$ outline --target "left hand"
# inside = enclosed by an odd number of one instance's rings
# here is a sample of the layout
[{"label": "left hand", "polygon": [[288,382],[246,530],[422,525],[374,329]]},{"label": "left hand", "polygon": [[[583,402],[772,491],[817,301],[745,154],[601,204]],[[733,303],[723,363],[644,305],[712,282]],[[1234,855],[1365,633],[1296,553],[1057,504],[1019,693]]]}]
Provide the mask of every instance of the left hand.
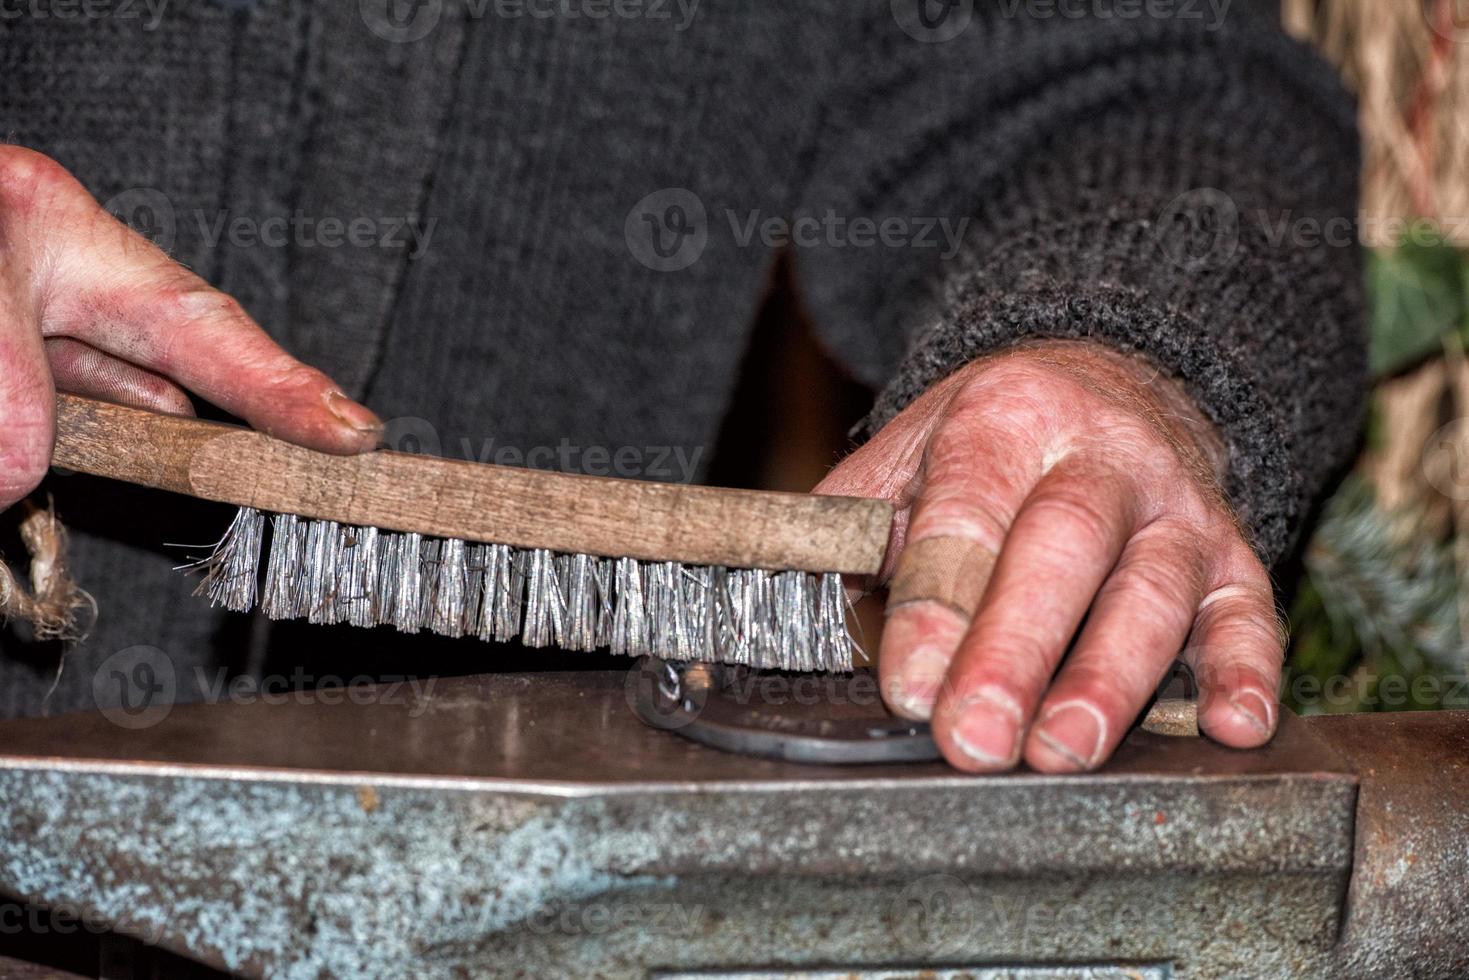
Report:
[{"label": "left hand", "polygon": [[965,771],[994,773],[1025,762],[1038,771],[1063,772],[1093,769],[1109,757],[1181,652],[1200,684],[1200,729],[1221,743],[1241,748],[1262,745],[1274,731],[1284,642],[1268,573],[1248,545],[1218,487],[1226,465],[1225,446],[1179,385],[1142,360],[1089,342],[1043,342],[979,359],[935,385],[829,474],[815,492],[887,498],[898,510],[883,579],[891,590],[879,661],[884,699],[901,716],[932,720],[934,736],[948,762]]}]

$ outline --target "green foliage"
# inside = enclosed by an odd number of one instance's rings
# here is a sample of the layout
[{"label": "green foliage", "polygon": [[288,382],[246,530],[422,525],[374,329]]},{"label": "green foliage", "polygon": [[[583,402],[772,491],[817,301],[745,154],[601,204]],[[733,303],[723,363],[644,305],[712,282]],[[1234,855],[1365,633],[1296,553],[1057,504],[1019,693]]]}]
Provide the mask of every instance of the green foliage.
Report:
[{"label": "green foliage", "polygon": [[1464,667],[1464,645],[1458,617],[1459,575],[1449,545],[1415,533],[1411,515],[1387,515],[1378,507],[1365,480],[1352,475],[1329,504],[1305,556],[1308,579],[1297,598],[1291,615],[1295,638],[1288,666],[1287,699],[1300,714],[1372,710],[1395,710],[1450,706],[1465,707],[1466,692],[1456,689],[1452,680]]},{"label": "green foliage", "polygon": [[[1459,598],[1465,586],[1450,546],[1425,530],[1418,514],[1386,514],[1375,502],[1369,483],[1354,474],[1328,504],[1306,552],[1306,574],[1291,611],[1293,640],[1287,663],[1286,702],[1302,714],[1469,706],[1469,693],[1461,684],[1469,660],[1459,618]],[[1371,364],[1375,378],[1387,377],[1440,352],[1447,337],[1456,334],[1469,342],[1469,255],[1443,242],[1417,235],[1393,250],[1370,253],[1367,268],[1371,315]],[[1375,424],[1368,430],[1368,444],[1376,444],[1383,434]]]},{"label": "green foliage", "polygon": [[1414,237],[1392,250],[1369,252],[1367,260],[1367,283],[1371,309],[1371,367],[1375,377],[1391,375],[1441,350],[1444,337],[1452,333],[1469,334],[1469,263],[1464,252],[1440,241]]}]

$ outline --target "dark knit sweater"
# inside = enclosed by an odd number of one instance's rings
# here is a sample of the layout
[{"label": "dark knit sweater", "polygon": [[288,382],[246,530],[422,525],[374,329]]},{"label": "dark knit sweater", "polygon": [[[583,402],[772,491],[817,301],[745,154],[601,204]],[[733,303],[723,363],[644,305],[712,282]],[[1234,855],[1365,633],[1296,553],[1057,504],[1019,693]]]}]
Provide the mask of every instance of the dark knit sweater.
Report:
[{"label": "dark knit sweater", "polygon": [[[1229,443],[1229,494],[1267,561],[1287,550],[1309,503],[1351,449],[1365,372],[1357,248],[1323,245],[1298,230],[1354,215],[1358,158],[1352,106],[1327,68],[1274,27],[1274,11],[1249,2],[1146,5],[1130,18],[1109,3],[805,0],[617,5],[405,0],[169,4],[156,20],[143,4],[93,18],[60,18],[41,0],[0,21],[0,136],[56,156],[102,200],[168,202],[151,224],[180,260],[235,296],[293,353],[323,368],[402,431],[436,442],[443,453],[512,462],[540,446],[539,462],[592,469],[620,448],[675,447],[685,460],[705,459],[729,400],[772,256],[789,230],[797,284],[830,351],[881,392],[869,431],[966,359],[1031,336],[1090,337],[1147,355],[1181,379]],[[355,664],[421,674],[429,642],[377,631],[274,627],[206,610],[163,541],[212,541],[222,526],[220,510],[76,476],[49,481],[75,534],[77,572],[102,609],[93,638],[71,654],[52,711],[108,698],[107,657],[140,643],[164,651],[181,698],[198,697],[225,672],[356,673]],[[35,711],[54,671],[54,653],[8,637],[0,670],[0,711]],[[469,642],[436,645],[462,669],[494,667],[491,649]],[[320,221],[367,222],[354,245]],[[393,227],[408,218],[432,233],[417,244]]]}]

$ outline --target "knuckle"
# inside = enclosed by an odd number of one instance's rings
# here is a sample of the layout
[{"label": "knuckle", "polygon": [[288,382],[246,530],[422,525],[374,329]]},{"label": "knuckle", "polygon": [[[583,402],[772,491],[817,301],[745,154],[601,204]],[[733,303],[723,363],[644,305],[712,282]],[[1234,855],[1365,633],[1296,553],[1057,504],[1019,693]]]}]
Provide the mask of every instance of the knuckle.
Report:
[{"label": "knuckle", "polygon": [[1030,695],[1015,677],[1003,672],[986,671],[969,673],[955,684],[949,697],[941,703],[940,714],[947,719],[954,719],[977,706],[1008,718],[1018,725],[1026,725],[1031,711],[1025,706]]},{"label": "knuckle", "polygon": [[987,495],[976,494],[972,488],[951,491],[940,488],[931,488],[925,491],[921,510],[908,534],[910,542],[917,537],[952,536],[971,539],[997,552],[1004,540],[1011,517]]},{"label": "knuckle", "polygon": [[172,278],[174,274],[183,281],[169,284],[159,293],[159,301],[184,322],[229,322],[249,319],[242,306],[233,296],[195,280],[192,274],[171,264],[165,278]]},{"label": "knuckle", "polygon": [[965,676],[965,687],[992,685],[1016,692],[1040,690],[1051,676],[1053,666],[1048,639],[1032,631],[1010,627],[985,630],[980,636],[980,644],[971,648],[982,654],[982,664],[974,674]]},{"label": "knuckle", "polygon": [[996,383],[1011,391],[1022,391],[1030,389],[1048,389],[1060,384],[1066,384],[1065,377],[1051,365],[1026,356],[999,356],[991,361],[984,374],[986,380]]},{"label": "knuckle", "polygon": [[1028,518],[1032,525],[1048,532],[1048,546],[1063,555],[1080,551],[1093,551],[1110,543],[1116,532],[1117,518],[1102,502],[1106,495],[1084,485],[1069,482],[1035,497],[1027,504]]},{"label": "knuckle", "polygon": [[988,451],[992,451],[994,446],[985,429],[975,417],[964,415],[950,415],[931,437],[925,449],[925,468],[931,478],[940,478],[949,474],[965,474],[977,469]]},{"label": "knuckle", "polygon": [[1135,619],[1141,617],[1153,623],[1168,626],[1189,623],[1195,614],[1193,582],[1187,572],[1155,560],[1135,559],[1117,571],[1104,590],[1126,607],[1128,616]]},{"label": "knuckle", "polygon": [[1224,661],[1278,661],[1288,642],[1288,626],[1275,604],[1273,593],[1248,586],[1235,584],[1218,589],[1206,596],[1201,604],[1200,623],[1191,651],[1202,661],[1217,659]]},{"label": "knuckle", "polygon": [[266,374],[263,385],[266,389],[284,394],[302,392],[331,385],[329,381],[320,371],[299,362],[293,361]]},{"label": "knuckle", "polygon": [[1064,698],[1068,701],[1080,701],[1090,704],[1107,716],[1132,713],[1133,703],[1139,698],[1129,682],[1131,678],[1115,669],[1116,665],[1109,663],[1105,665],[1088,665],[1076,664],[1069,668]]},{"label": "knuckle", "polygon": [[59,191],[75,185],[75,180],[67,169],[49,156],[27,148],[13,145],[2,145],[0,149],[0,200],[6,207],[25,212],[48,200]]}]

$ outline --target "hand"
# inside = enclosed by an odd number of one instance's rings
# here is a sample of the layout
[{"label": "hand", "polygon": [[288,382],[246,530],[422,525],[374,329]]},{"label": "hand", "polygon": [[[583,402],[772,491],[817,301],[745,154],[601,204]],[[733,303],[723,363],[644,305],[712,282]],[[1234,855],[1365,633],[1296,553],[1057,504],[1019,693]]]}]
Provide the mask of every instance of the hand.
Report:
[{"label": "hand", "polygon": [[54,437],[55,389],[168,413],[193,414],[185,388],[273,435],[326,452],[349,454],[374,448],[382,425],[370,411],[347,398],[329,378],[289,356],[228,296],[212,288],[103,210],[80,184],[55,161],[20,147],[0,145],[0,510],[10,506],[35,488],[48,468]]},{"label": "hand", "polygon": [[971,773],[1009,770],[1021,760],[1043,772],[1088,771],[1108,758],[1181,652],[1200,683],[1200,727],[1230,747],[1252,747],[1266,742],[1275,728],[1283,643],[1268,573],[1245,541],[1218,487],[1226,456],[1222,443],[1177,384],[1140,360],[1087,342],[1046,342],[983,358],[935,385],[831,473],[816,492],[887,498],[898,510],[885,570],[890,602],[878,660],[884,697],[895,713],[932,722],[934,735],[947,761]]}]

